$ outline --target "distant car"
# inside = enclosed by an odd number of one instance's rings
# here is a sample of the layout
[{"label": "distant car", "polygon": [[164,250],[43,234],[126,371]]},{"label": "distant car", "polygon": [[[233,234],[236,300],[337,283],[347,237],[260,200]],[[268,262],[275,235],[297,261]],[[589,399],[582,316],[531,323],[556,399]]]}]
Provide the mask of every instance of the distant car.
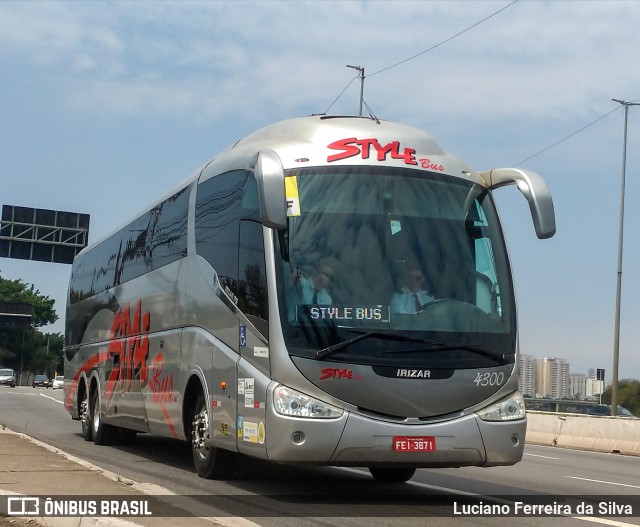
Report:
[{"label": "distant car", "polygon": [[64,386],[64,376],[57,376],[53,379],[52,384],[52,389],[62,389]]},{"label": "distant car", "polygon": [[14,370],[9,368],[2,368],[0,371],[0,385],[3,385],[15,388],[16,384],[16,376]]},{"label": "distant car", "polygon": [[33,388],[38,387],[46,387],[47,389],[50,387],[50,383],[48,377],[45,375],[36,375],[33,380],[32,382],[32,386]]},{"label": "distant car", "polygon": [[[611,416],[611,406],[604,404],[598,404],[588,407],[585,413],[590,415],[607,416]],[[624,407],[618,405],[617,414],[618,417],[634,417],[630,411]]]}]

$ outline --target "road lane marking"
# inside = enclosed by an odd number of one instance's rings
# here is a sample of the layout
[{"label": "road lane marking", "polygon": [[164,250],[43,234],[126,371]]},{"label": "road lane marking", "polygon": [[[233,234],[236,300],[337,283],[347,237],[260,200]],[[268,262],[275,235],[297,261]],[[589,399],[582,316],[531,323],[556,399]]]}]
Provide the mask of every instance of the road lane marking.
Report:
[{"label": "road lane marking", "polygon": [[527,456],[542,458],[554,460],[559,460],[560,458],[542,455],[526,453],[525,451],[524,455]]},{"label": "road lane marking", "polygon": [[570,476],[566,476],[567,478],[586,481],[611,485],[614,485],[626,487],[640,489],[640,486],[608,481],[598,480],[586,478]]},{"label": "road lane marking", "polygon": [[43,394],[40,394],[40,396],[44,397],[60,404],[64,404],[64,402],[47,395]]}]

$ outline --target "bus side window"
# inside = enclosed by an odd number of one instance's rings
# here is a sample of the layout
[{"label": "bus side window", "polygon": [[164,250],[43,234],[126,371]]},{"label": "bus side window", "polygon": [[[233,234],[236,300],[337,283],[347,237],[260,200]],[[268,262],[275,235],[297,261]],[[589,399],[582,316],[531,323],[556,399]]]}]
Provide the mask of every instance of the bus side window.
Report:
[{"label": "bus side window", "polygon": [[238,251],[240,220],[248,218],[259,218],[257,186],[251,173],[243,170],[236,170],[215,176],[199,184],[197,192],[195,222],[196,252],[207,260],[215,270],[223,286],[229,287],[234,294],[238,296]]},{"label": "bus side window", "polygon": [[239,264],[238,305],[241,310],[264,336],[268,339],[268,304],[267,285],[262,224],[252,220],[242,220],[240,224]]},{"label": "bus side window", "polygon": [[188,214],[189,186],[185,188],[168,199],[152,210],[153,217],[152,242],[149,250],[152,256],[152,268],[155,269],[186,256],[187,252],[187,222]]},{"label": "bus side window", "polygon": [[242,170],[237,170],[215,176],[199,184],[196,198],[195,225],[196,252],[206,260],[215,270],[223,287],[227,286],[237,296],[238,268],[238,248],[239,224],[242,213],[241,205],[246,172]]}]

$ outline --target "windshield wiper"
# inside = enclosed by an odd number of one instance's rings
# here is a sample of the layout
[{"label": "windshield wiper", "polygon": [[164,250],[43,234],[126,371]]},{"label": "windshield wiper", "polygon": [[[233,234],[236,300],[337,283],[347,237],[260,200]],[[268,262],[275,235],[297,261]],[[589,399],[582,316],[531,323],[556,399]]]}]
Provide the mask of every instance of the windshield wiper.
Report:
[{"label": "windshield wiper", "polygon": [[327,347],[317,351],[316,356],[319,359],[327,357],[344,348],[356,342],[372,337],[384,338],[397,341],[417,342],[434,346],[441,345],[440,343],[426,339],[408,336],[404,334],[378,331],[369,331],[347,340]]},{"label": "windshield wiper", "polygon": [[382,354],[405,353],[412,353],[430,351],[442,351],[463,350],[471,352],[481,356],[493,359],[499,362],[510,363],[515,354],[506,354],[498,355],[488,350],[477,346],[460,344],[461,345],[451,345],[433,341],[428,342],[434,346],[429,348],[414,348],[408,349],[383,351]]}]

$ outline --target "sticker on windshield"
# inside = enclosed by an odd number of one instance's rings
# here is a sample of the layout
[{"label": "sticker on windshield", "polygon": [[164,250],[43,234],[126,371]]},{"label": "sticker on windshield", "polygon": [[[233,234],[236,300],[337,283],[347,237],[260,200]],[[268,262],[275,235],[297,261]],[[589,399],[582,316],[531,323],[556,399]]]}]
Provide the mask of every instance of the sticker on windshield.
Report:
[{"label": "sticker on windshield", "polygon": [[287,216],[300,216],[301,214],[299,195],[296,176],[286,176],[285,179],[285,189],[287,208]]},{"label": "sticker on windshield", "polygon": [[313,321],[322,320],[349,321],[376,321],[389,323],[390,319],[390,315],[389,306],[375,305],[352,305],[346,306],[342,305],[338,306],[298,305],[297,310],[298,315],[303,313]]},{"label": "sticker on windshield", "polygon": [[398,233],[402,230],[401,223],[400,221],[396,220],[392,220],[390,221],[391,235],[394,235]]}]

